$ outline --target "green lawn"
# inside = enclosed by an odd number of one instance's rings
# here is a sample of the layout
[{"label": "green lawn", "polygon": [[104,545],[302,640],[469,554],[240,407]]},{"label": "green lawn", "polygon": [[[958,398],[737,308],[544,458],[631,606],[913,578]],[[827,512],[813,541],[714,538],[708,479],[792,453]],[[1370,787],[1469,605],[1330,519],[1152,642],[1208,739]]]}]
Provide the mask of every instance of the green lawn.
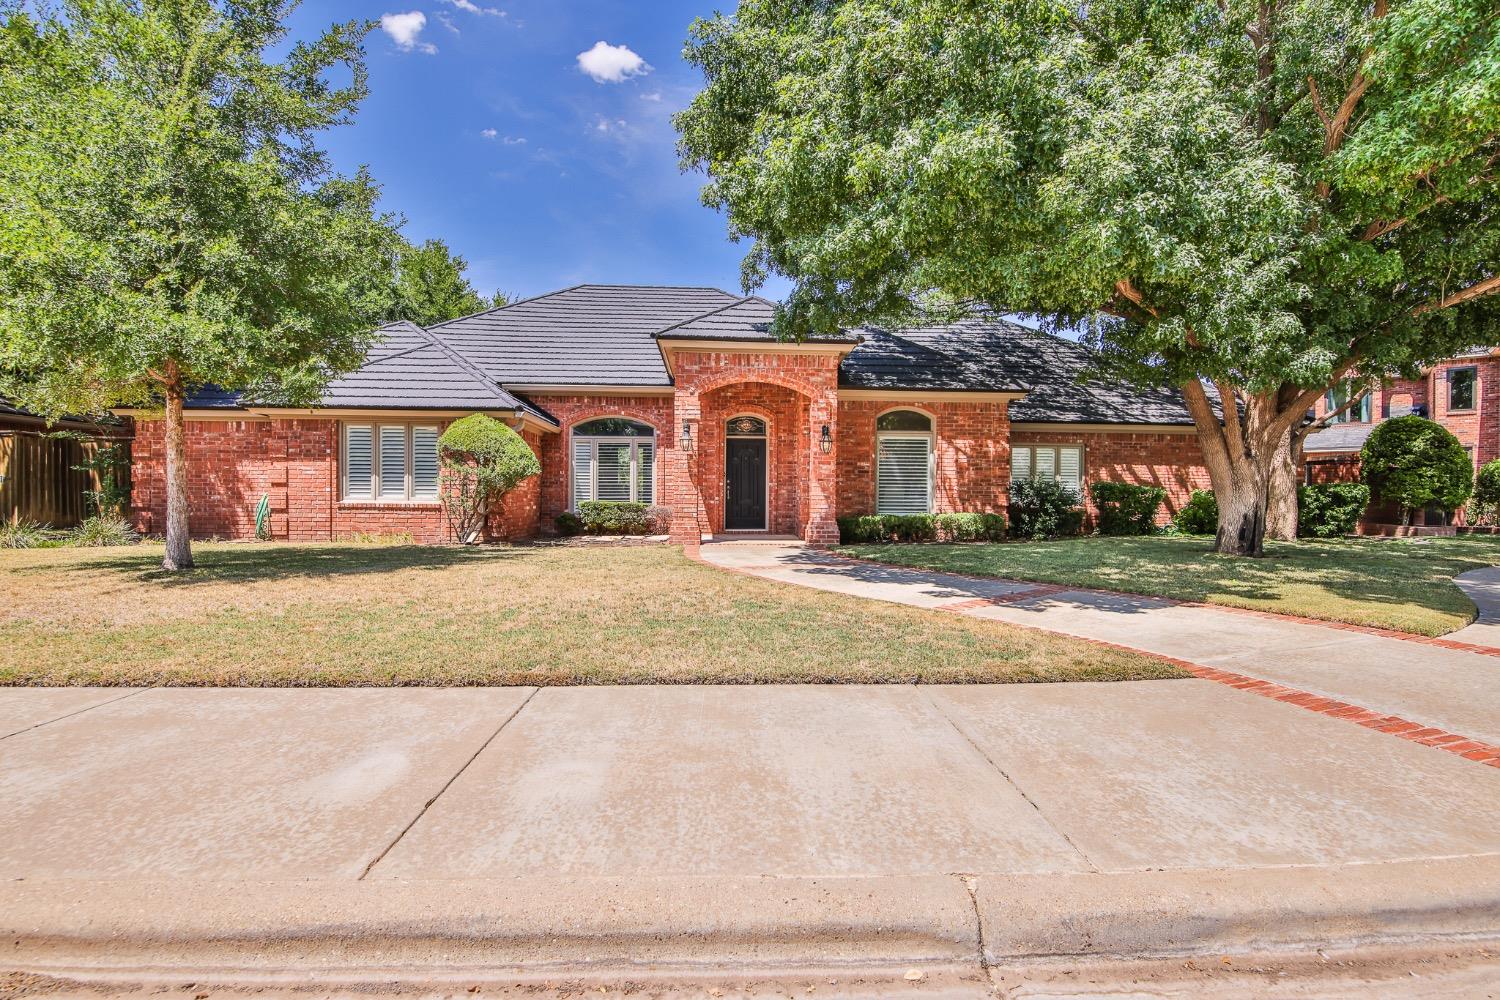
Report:
[{"label": "green lawn", "polygon": [[1471,569],[1500,564],[1500,537],[1462,536],[1456,538],[1339,540],[1323,542],[1267,543],[1265,559],[1251,559],[1213,555],[1211,539],[1190,537],[1084,538],[1044,543],[941,545],[865,545],[844,547],[849,554],[902,565],[1120,591],[1277,612],[1437,636],[1469,624],[1476,610],[1451,577]]},{"label": "green lawn", "polygon": [[676,548],[500,547],[473,548],[351,545],[201,544],[193,546],[201,568],[175,577],[158,571],[161,546],[0,551],[0,684],[345,685],[871,682],[941,683],[1112,680],[1182,676],[1177,669],[1159,660],[1034,631],[763,581],[690,562]]}]

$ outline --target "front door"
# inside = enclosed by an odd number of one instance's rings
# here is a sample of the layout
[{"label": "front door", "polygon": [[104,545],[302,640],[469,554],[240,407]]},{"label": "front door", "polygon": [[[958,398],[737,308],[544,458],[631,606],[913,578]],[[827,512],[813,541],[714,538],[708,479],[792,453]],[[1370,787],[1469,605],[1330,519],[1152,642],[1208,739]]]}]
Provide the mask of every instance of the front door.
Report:
[{"label": "front door", "polygon": [[726,485],[725,530],[766,530],[766,438],[734,438],[726,438]]}]

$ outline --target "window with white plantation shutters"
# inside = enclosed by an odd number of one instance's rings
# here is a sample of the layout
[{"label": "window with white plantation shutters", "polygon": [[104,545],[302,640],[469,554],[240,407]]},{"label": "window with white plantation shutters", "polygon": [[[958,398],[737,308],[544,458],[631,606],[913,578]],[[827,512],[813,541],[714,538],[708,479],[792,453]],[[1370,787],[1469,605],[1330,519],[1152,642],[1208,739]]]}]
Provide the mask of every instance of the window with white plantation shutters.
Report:
[{"label": "window with white plantation shutters", "polygon": [[411,430],[412,479],[411,496],[414,501],[436,501],[439,496],[439,479],[438,428],[431,426],[414,426]]},{"label": "window with white plantation shutters", "polygon": [[378,443],[377,498],[381,500],[407,500],[407,427],[383,425],[378,428]]},{"label": "window with white plantation shutters", "polygon": [[1064,483],[1082,495],[1083,477],[1083,450],[1081,446],[1070,445],[1013,446],[1011,457],[1012,480],[1039,479],[1055,480]]},{"label": "window with white plantation shutters", "polygon": [[917,514],[930,512],[931,439],[926,436],[880,437],[878,449],[876,513],[881,514]]},{"label": "window with white plantation shutters", "polygon": [[440,495],[439,428],[433,425],[385,424],[349,424],[343,425],[343,485],[342,498],[347,501],[393,503],[436,502]]},{"label": "window with white plantation shutters", "polygon": [[369,425],[346,425],[344,439],[345,443],[344,462],[345,477],[344,496],[349,499],[361,499],[368,500],[372,498],[374,466],[373,443],[373,428]]},{"label": "window with white plantation shutters", "polygon": [[623,418],[600,418],[577,424],[571,432],[572,507],[576,510],[580,503],[592,500],[654,502],[654,430],[644,423]]}]

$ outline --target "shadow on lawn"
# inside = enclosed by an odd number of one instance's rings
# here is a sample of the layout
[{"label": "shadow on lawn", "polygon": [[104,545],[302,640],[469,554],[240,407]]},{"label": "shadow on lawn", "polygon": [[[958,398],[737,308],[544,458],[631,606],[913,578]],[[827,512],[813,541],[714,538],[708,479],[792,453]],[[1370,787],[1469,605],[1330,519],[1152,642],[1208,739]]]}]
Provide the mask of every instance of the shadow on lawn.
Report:
[{"label": "shadow on lawn", "polygon": [[115,572],[167,587],[189,587],[206,583],[275,581],[279,580],[363,576],[408,570],[442,570],[458,566],[509,562],[527,557],[528,550],[517,548],[403,545],[395,546],[290,546],[249,544],[199,549],[194,550],[195,568],[175,573],[162,570],[158,553],[124,553],[70,565],[70,572]]}]

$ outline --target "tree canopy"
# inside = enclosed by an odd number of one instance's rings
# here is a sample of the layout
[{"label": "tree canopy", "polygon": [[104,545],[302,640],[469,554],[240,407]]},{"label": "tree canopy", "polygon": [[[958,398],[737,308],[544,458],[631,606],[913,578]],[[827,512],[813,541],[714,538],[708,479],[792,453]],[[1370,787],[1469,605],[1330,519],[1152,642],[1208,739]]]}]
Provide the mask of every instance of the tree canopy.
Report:
[{"label": "tree canopy", "polygon": [[430,239],[419,245],[406,245],[398,256],[393,287],[393,301],[387,314],[390,320],[404,319],[425,326],[505,305],[509,299],[499,290],[489,298],[477,292],[464,275],[469,265],[463,257],[453,254],[443,240]]},{"label": "tree canopy", "polygon": [[166,404],[168,424],[168,567],[190,565],[181,448],[181,404],[192,388],[209,383],[245,390],[267,400],[310,402],[330,377],[360,364],[390,293],[390,263],[401,243],[393,220],[376,210],[377,187],[366,173],[338,176],[316,143],[319,132],[349,121],[367,88],[361,45],[370,23],[337,23],[312,40],[285,45],[288,0],[180,0],[142,4],[124,0],[66,0],[57,11],[31,15],[13,0],[0,0],[0,371],[9,373],[1,392],[44,414]]},{"label": "tree canopy", "polygon": [[[1500,287],[1496,160],[1500,158],[1500,23],[1491,0],[1416,0],[1388,8],[1385,0],[1174,0],[1156,5],[1123,0],[1068,4],[1047,0],[743,0],[736,13],[695,23],[686,56],[704,71],[706,86],[678,119],[684,163],[708,172],[704,201],[727,212],[732,235],[753,241],[742,270],[747,289],[776,272],[794,281],[779,327],[793,334],[870,321],[912,321],[974,306],[1042,315],[1059,324],[1081,325],[1108,364],[1137,383],[1179,385],[1192,410],[1221,507],[1221,549],[1258,552],[1271,459],[1318,393],[1339,380],[1405,374],[1494,335]],[[1216,415],[1205,381],[1235,405]]]}]

